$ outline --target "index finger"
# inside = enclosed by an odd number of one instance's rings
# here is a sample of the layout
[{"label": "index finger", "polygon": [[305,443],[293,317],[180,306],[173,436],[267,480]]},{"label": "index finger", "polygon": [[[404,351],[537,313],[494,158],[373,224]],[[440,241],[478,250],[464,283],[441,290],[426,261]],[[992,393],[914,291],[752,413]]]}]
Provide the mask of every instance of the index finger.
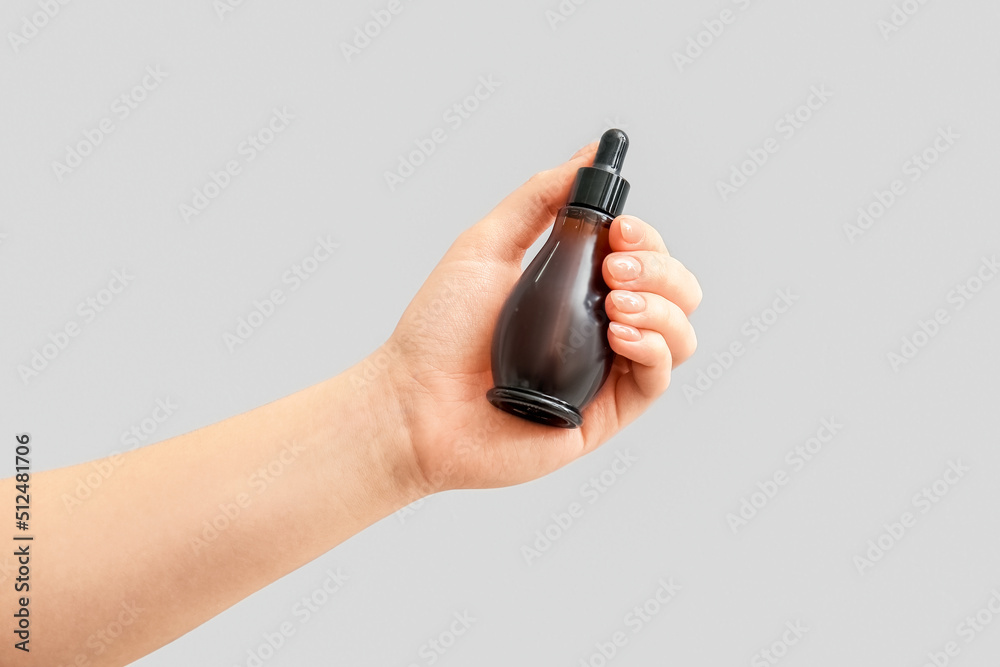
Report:
[{"label": "index finger", "polygon": [[617,252],[635,250],[646,250],[665,253],[669,255],[667,248],[659,232],[653,227],[637,217],[629,215],[620,215],[612,223],[609,234],[609,240],[612,250]]}]

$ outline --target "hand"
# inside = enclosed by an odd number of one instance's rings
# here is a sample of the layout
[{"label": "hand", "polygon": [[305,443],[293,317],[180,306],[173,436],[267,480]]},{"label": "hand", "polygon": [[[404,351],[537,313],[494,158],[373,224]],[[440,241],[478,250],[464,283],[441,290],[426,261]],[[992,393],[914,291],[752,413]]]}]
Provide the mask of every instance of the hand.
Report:
[{"label": "hand", "polygon": [[604,279],[612,290],[605,305],[611,323],[608,338],[618,356],[606,384],[583,413],[584,423],[581,429],[561,429],[535,424],[492,407],[484,395],[493,385],[490,350],[494,327],[503,304],[519,277],[525,252],[552,223],[560,207],[564,205],[577,170],[593,163],[596,141],[559,167],[535,175],[474,226],[462,233],[438,264],[402,316],[391,338],[368,360],[370,365],[387,371],[409,435],[417,486],[427,494],[453,488],[497,487],[520,483],[540,477],[591,451],[643,412],[668,387],[672,367],[686,360],[696,349],[696,337],[688,318],[703,296],[696,278],[669,253],[656,229],[633,216],[621,216],[612,223],[610,234],[611,253],[603,266]]},{"label": "hand", "polygon": [[[123,603],[145,611],[94,664],[127,664],[155,650],[421,496],[452,488],[512,485],[539,477],[590,451],[636,417],[668,386],[671,367],[693,353],[696,339],[687,318],[702,296],[695,278],[668,254],[655,229],[627,215],[613,221],[604,276],[612,291],[605,309],[615,323],[608,337],[618,357],[607,382],[584,412],[584,428],[568,430],[534,424],[496,409],[484,397],[492,385],[490,350],[493,330],[503,303],[520,275],[524,253],[554,220],[578,168],[591,163],[597,146],[591,145],[564,165],[536,175],[456,240],[404,313],[390,339],[361,364],[296,393],[201,429],[106,459],[38,473],[33,488],[35,535],[49,547],[32,556],[51,594],[32,601],[32,615],[48,638],[25,658],[11,643],[0,647],[0,663],[33,665],[76,664],[89,635],[120,614]],[[64,505],[96,468],[110,470],[91,499]],[[642,270],[629,281],[615,269],[625,257]],[[0,614],[10,618],[17,602],[0,598]],[[12,497],[15,479],[0,480],[0,495]],[[266,480],[261,490],[251,479]]]}]

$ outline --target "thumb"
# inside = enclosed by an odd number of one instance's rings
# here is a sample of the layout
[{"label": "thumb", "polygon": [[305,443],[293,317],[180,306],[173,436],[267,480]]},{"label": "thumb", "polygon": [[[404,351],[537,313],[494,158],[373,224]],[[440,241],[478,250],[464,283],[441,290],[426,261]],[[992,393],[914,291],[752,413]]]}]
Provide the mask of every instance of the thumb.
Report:
[{"label": "thumb", "polygon": [[490,246],[495,249],[499,259],[520,263],[525,253],[543,232],[552,224],[559,209],[566,204],[574,178],[578,169],[592,164],[598,143],[595,141],[581,149],[568,161],[557,167],[537,173],[508,196],[475,226]]}]

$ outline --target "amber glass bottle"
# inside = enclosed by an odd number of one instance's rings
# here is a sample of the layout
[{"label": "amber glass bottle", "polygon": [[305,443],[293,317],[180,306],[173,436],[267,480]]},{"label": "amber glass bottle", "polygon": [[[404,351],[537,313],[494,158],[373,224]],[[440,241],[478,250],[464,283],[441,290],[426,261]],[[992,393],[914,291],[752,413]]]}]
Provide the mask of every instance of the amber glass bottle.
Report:
[{"label": "amber glass bottle", "polygon": [[549,238],[519,279],[501,311],[492,342],[492,371],[495,387],[486,394],[493,406],[535,422],[567,428],[579,427],[583,421],[581,413],[607,379],[615,356],[607,340],[608,321],[604,304],[609,291],[602,274],[603,260],[610,251],[608,236],[611,222],[622,211],[630,186],[619,174],[629,143],[624,131],[614,129],[603,134],[593,166],[579,169],[568,203],[559,211]]}]

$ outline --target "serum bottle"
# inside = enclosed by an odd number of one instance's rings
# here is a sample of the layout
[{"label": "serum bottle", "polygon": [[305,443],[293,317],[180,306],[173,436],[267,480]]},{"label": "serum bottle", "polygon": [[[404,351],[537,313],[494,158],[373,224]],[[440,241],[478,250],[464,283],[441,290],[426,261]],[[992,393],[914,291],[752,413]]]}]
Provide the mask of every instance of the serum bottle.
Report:
[{"label": "serum bottle", "polygon": [[620,173],[629,142],[625,132],[613,128],[602,135],[593,166],[579,169],[566,206],[560,209],[548,240],[520,277],[502,310],[493,335],[491,357],[494,386],[486,396],[496,408],[538,423],[571,429],[583,425],[582,410],[594,397],[607,378],[616,356],[607,339],[609,320],[604,309],[609,290],[602,277],[602,263],[610,251],[608,236],[611,222],[622,212],[630,187]]}]

